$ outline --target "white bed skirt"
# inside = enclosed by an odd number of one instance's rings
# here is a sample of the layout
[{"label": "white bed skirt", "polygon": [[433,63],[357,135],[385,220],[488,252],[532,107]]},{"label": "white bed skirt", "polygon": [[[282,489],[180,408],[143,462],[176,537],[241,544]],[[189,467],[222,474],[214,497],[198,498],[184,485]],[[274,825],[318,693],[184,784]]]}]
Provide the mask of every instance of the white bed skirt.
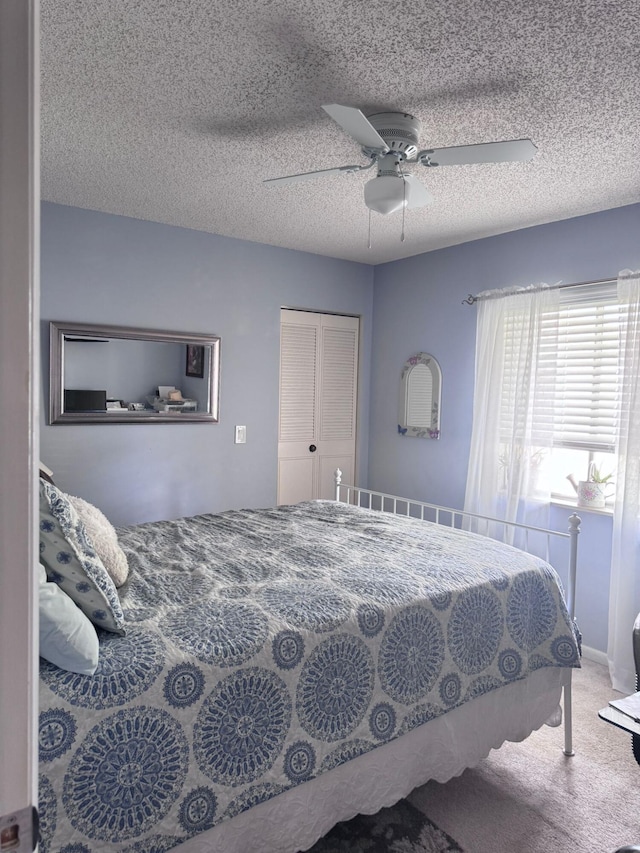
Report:
[{"label": "white bed skirt", "polygon": [[[350,819],[359,813],[373,814],[383,807],[390,806],[430,779],[445,782],[477,763],[506,741],[522,741],[533,731],[539,728],[557,712],[562,688],[571,678],[571,670],[547,667],[534,671],[529,677],[483,695],[377,748],[214,827],[175,848],[182,853],[295,853],[309,848],[338,822]],[[558,750],[563,748],[559,734]],[[554,724],[559,724],[559,716],[555,715]]]}]

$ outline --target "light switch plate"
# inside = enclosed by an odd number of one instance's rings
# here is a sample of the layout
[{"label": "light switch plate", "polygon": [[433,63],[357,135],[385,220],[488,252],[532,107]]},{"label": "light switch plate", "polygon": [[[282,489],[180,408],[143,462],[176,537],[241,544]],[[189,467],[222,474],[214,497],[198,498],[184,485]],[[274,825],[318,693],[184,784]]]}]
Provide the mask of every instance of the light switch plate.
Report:
[{"label": "light switch plate", "polygon": [[235,425],[235,443],[238,444],[246,443],[246,425]]}]

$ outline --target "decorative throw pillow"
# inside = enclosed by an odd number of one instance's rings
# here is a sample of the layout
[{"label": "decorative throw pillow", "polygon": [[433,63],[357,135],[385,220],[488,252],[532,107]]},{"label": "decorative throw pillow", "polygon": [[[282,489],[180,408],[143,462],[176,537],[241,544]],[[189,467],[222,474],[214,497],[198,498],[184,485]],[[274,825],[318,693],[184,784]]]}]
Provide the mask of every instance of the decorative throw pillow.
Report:
[{"label": "decorative throw pillow", "polygon": [[129,570],[126,555],[119,545],[115,529],[103,513],[99,509],[83,499],[68,494],[67,497],[75,509],[80,520],[84,525],[89,540],[116,587],[122,586],[127,579]]},{"label": "decorative throw pillow", "polygon": [[66,495],[53,485],[40,479],[40,559],[45,567],[49,580],[58,583],[65,593],[79,606],[89,619],[100,627],[118,634],[124,634],[124,618],[116,588],[88,538],[84,526]]},{"label": "decorative throw pillow", "polygon": [[99,643],[95,628],[88,618],[57,584],[47,581],[46,569],[40,563],[39,568],[39,655],[64,670],[91,676],[96,670],[99,658]]}]

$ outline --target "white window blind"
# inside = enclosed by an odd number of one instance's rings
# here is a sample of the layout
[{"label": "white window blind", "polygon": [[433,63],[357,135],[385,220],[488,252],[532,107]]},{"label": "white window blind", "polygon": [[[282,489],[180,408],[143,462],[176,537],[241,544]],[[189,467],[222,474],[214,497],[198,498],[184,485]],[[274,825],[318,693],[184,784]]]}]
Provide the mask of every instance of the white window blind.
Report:
[{"label": "white window blind", "polygon": [[620,331],[624,318],[617,300],[616,286],[603,286],[578,293],[568,289],[562,292],[557,331],[558,337],[554,423],[554,443],[561,446],[599,450],[615,450],[617,403],[619,396],[619,369]]},{"label": "white window blind", "polygon": [[[620,345],[620,331],[625,319],[617,300],[616,284],[561,289],[559,309],[545,313],[538,328],[533,328],[527,318],[506,312],[504,337],[505,357],[501,419],[505,436],[519,433],[519,421],[524,422],[528,413],[514,411],[515,390],[519,383],[526,381],[529,372],[535,369],[536,389],[532,404],[535,408],[535,428],[533,435],[551,432],[553,445],[584,450],[613,451],[615,446],[617,401],[619,396],[618,360]],[[535,335],[538,341],[538,364],[520,363],[512,354],[518,352],[517,339],[523,335]]]}]

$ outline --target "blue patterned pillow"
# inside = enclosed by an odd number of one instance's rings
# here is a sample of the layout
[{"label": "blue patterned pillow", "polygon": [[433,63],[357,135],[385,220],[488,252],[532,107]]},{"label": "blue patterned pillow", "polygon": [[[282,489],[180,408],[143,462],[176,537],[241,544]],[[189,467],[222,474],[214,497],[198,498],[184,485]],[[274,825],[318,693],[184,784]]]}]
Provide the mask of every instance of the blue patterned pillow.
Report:
[{"label": "blue patterned pillow", "polygon": [[40,479],[40,559],[46,570],[48,579],[57,583],[68,596],[74,601],[93,623],[106,630],[119,634],[124,634],[124,618],[115,586],[89,540],[84,527],[75,509],[64,493],[54,486]]}]

